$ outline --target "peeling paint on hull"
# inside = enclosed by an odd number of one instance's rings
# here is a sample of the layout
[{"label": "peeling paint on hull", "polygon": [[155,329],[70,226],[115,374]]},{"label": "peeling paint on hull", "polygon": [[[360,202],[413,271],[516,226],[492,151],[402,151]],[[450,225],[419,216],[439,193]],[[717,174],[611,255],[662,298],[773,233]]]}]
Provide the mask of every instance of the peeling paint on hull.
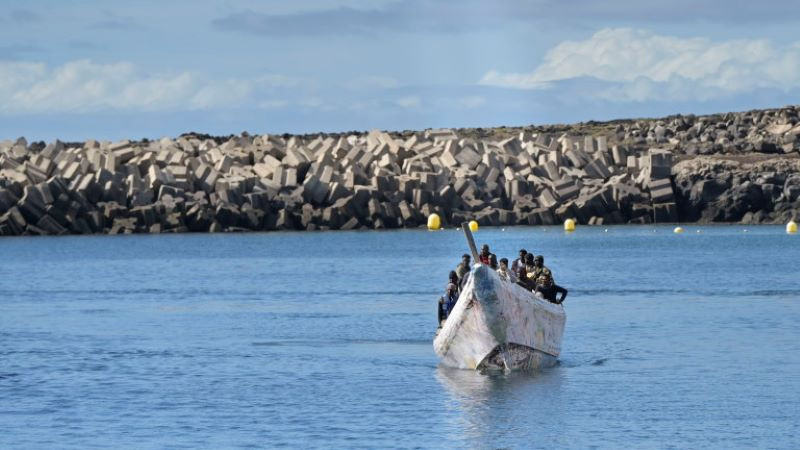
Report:
[{"label": "peeling paint on hull", "polygon": [[484,265],[476,265],[452,312],[434,339],[434,349],[444,365],[458,368],[484,370],[535,370],[555,364],[560,351],[566,317],[563,307],[539,298],[520,286],[500,279],[496,272]]}]

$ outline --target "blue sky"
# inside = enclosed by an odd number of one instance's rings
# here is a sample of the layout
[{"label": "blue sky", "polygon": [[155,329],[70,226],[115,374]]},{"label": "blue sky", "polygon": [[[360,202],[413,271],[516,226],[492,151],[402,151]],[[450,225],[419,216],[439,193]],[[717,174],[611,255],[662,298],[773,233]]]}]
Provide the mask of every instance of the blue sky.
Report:
[{"label": "blue sky", "polygon": [[470,0],[192,1],[31,1],[26,3],[0,0],[0,140],[26,136],[29,140],[155,138],[193,131],[215,134],[304,132],[541,124],[752,109],[798,103],[800,77],[800,1],[642,1]]}]

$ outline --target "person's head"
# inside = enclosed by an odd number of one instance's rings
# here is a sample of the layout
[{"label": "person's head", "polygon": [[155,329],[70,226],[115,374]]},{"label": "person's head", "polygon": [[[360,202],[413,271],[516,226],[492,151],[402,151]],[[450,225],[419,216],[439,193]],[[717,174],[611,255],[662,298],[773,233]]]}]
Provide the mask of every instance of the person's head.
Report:
[{"label": "person's head", "polygon": [[548,274],[544,273],[538,277],[537,284],[541,285],[542,286],[548,287],[552,285],[552,279]]},{"label": "person's head", "polygon": [[525,263],[528,265],[533,265],[534,261],[534,255],[530,253],[527,253],[525,257]]},{"label": "person's head", "polygon": [[521,261],[524,261],[526,256],[528,252],[524,249],[520,249],[519,252],[519,257]]},{"label": "person's head", "polygon": [[491,268],[496,269],[497,269],[498,265],[498,261],[496,255],[492,254],[490,256],[490,264]]},{"label": "person's head", "polygon": [[506,258],[501,258],[499,261],[500,268],[507,269],[508,265],[508,259]]},{"label": "person's head", "polygon": [[456,272],[454,271],[450,271],[449,276],[449,281],[452,283],[457,283],[458,281],[458,276]]},{"label": "person's head", "polygon": [[534,265],[538,267],[540,267],[543,265],[544,259],[542,255],[537,255],[534,259]]},{"label": "person's head", "polygon": [[463,254],[462,257],[462,262],[463,262],[468,265],[469,265],[471,258],[469,254]]},{"label": "person's head", "polygon": [[483,244],[481,250],[481,254],[483,255],[487,255],[490,253],[490,249],[488,245],[489,244]]}]

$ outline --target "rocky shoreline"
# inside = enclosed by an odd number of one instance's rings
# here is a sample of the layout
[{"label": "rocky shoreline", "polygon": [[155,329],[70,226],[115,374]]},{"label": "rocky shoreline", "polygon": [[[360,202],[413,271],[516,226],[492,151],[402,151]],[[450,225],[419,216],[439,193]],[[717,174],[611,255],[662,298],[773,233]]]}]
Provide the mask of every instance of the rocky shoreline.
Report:
[{"label": "rocky shoreline", "polygon": [[784,223],[800,216],[800,120],[797,106],[703,116],[672,116],[665,118],[510,128],[440,130],[303,135],[242,135],[223,138],[196,134],[152,141],[28,143],[25,139],[0,142],[0,235],[45,235],[276,230],[382,229],[424,226],[428,214],[438,213],[446,226],[473,219],[482,225],[551,225],[570,218],[587,225],[666,222]]}]

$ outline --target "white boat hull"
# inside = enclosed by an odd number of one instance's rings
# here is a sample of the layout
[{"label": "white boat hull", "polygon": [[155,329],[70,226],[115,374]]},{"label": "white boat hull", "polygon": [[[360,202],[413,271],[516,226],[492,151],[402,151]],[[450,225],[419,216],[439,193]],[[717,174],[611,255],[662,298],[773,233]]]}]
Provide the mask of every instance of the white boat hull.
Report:
[{"label": "white boat hull", "polygon": [[476,265],[453,310],[434,339],[434,349],[444,365],[464,369],[489,370],[535,370],[555,364],[560,353],[566,317],[563,307],[539,298],[517,284],[501,280],[497,273],[485,265]]}]

